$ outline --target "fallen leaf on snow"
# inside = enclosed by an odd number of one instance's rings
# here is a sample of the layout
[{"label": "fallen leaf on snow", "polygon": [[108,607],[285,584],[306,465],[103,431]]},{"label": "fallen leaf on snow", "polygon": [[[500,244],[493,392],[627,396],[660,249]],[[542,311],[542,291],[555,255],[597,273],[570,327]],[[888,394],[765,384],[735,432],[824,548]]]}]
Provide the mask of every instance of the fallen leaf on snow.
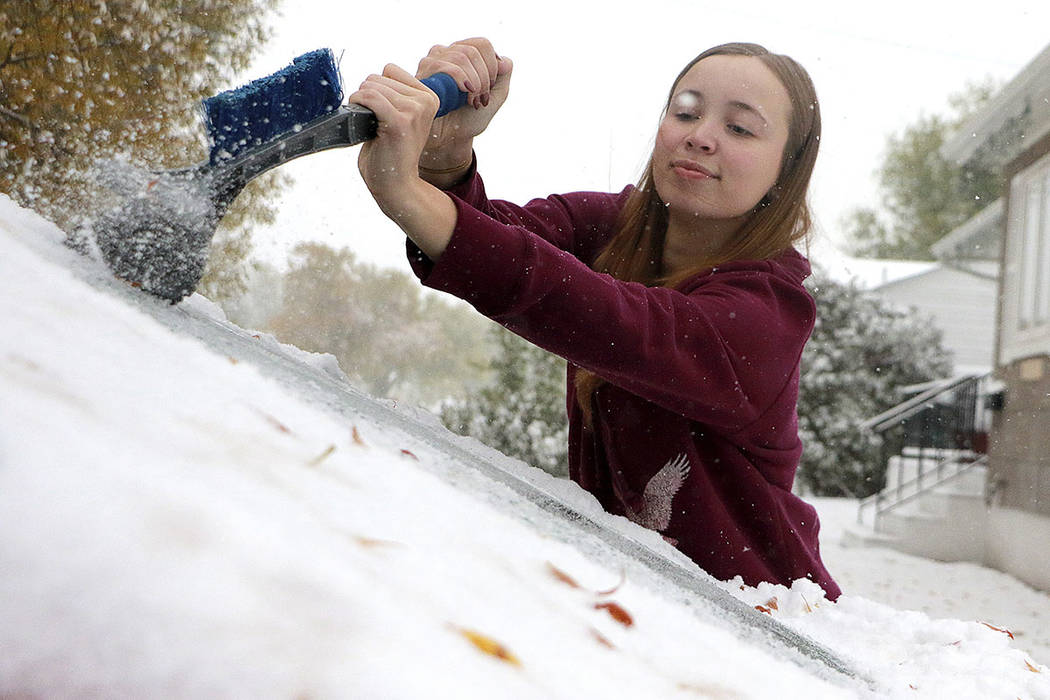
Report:
[{"label": "fallen leaf on snow", "polygon": [[610,641],[594,628],[591,628],[591,633],[594,638],[601,644],[606,647],[610,649],[615,649],[615,647]]},{"label": "fallen leaf on snow", "polygon": [[572,588],[580,588],[579,584],[570,576],[563,571],[554,566],[551,562],[547,562],[548,571],[556,579]]},{"label": "fallen leaf on snow", "polygon": [[354,541],[361,546],[365,548],[401,547],[402,543],[394,541],[371,538],[360,536],[354,536]]},{"label": "fallen leaf on snow", "polygon": [[995,631],[1003,633],[1009,636],[1010,639],[1015,639],[1014,635],[1009,631],[1005,629],[993,626],[987,623],[981,622],[981,624]]},{"label": "fallen leaf on snow", "polygon": [[684,683],[678,683],[679,690],[697,694],[705,698],[714,699],[728,699],[741,697],[737,693],[729,689],[716,686]]},{"label": "fallen leaf on snow", "polygon": [[[551,563],[547,562],[548,571],[558,580],[573,588],[579,589],[583,587],[568,574]],[[602,597],[613,595],[623,586],[626,581],[626,575],[625,571],[621,570],[621,577],[619,582],[612,588],[605,590],[593,592],[595,596]]]},{"label": "fallen leaf on snow", "polygon": [[291,433],[291,430],[276,418],[269,414],[263,411],[258,412],[276,429],[284,433]]},{"label": "fallen leaf on snow", "polygon": [[333,444],[331,444],[318,456],[308,462],[308,466],[317,466],[329,456],[336,450],[336,446]]},{"label": "fallen leaf on snow", "polygon": [[352,425],[352,439],[355,445],[365,447],[363,446],[367,446],[361,437],[357,427]]},{"label": "fallen leaf on snow", "polygon": [[410,457],[411,458],[418,461],[419,458],[413,453],[410,451],[406,449],[401,449],[400,451],[401,455]]},{"label": "fallen leaf on snow", "polygon": [[503,661],[517,667],[521,666],[520,660],[503,645],[497,641],[476,631],[460,627],[453,625],[454,629],[473,644],[477,649],[487,654]]},{"label": "fallen leaf on snow", "polygon": [[621,577],[619,582],[615,586],[610,589],[602,591],[598,591],[595,595],[602,596],[607,596],[611,595],[615,593],[623,586],[626,581],[626,572],[621,569]]},{"label": "fallen leaf on snow", "polygon": [[1034,666],[1031,662],[1026,659],[1026,666],[1029,671],[1035,673],[1042,673],[1041,669]]},{"label": "fallen leaf on snow", "polygon": [[634,624],[631,616],[619,604],[611,602],[602,602],[594,604],[595,609],[607,611],[612,618],[625,626],[629,627]]}]

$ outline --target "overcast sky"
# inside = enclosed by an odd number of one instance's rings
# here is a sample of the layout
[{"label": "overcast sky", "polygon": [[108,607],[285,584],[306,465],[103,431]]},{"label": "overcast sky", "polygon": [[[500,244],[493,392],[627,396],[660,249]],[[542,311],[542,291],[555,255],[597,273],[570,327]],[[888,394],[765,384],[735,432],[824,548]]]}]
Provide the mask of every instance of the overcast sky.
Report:
[{"label": "overcast sky", "polygon": [[[873,174],[888,137],[926,113],[947,113],[947,97],[988,76],[1007,81],[1049,44],[1050,4],[1006,0],[959,11],[958,4],[889,0],[847,8],[841,0],[800,2],[757,0],[728,7],[696,1],[655,0],[634,4],[534,0],[528,3],[460,2],[454,11],[414,0],[362,3],[327,0],[286,0],[273,40],[245,80],[275,72],[300,53],[327,45],[337,53],[347,94],[367,75],[392,61],[414,72],[417,61],[432,45],[470,36],[486,36],[515,63],[510,99],[475,146],[490,195],[524,203],[531,197],[576,190],[616,190],[636,180],[650,149],[666,92],[681,67],[704,48],[729,41],[753,41],[796,58],[812,74],[821,102],[824,132],[811,195],[822,240],[839,241],[840,220],[852,207],[878,204]],[[356,173],[356,148],[305,157],[284,167],[298,182],[281,202],[278,224],[258,236],[259,252],[277,261],[298,240],[316,240],[353,249],[364,260],[404,269],[402,235],[378,211]]]}]

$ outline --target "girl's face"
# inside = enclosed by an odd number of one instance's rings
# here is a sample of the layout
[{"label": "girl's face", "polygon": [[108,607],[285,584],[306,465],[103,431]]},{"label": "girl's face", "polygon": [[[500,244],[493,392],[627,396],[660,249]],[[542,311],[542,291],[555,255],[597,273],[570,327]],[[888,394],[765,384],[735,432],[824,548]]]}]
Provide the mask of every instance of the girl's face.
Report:
[{"label": "girl's face", "polygon": [[653,175],[656,192],[668,207],[671,220],[688,225],[691,219],[730,220],[747,216],[777,182],[790,124],[791,104],[787,91],[772,71],[757,57],[715,54],[696,63],[678,83],[657,134],[653,157]]}]

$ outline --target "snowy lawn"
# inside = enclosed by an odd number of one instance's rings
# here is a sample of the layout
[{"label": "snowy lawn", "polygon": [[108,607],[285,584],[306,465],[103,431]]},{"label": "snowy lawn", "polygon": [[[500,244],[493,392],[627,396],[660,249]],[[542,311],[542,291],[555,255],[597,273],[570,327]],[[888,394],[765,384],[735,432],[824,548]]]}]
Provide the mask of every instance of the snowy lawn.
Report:
[{"label": "snowy lawn", "polygon": [[969,563],[944,563],[921,558],[883,548],[847,548],[840,544],[842,531],[857,520],[857,500],[816,498],[809,501],[818,508],[822,524],[821,545],[825,562],[845,593],[866,598],[902,610],[920,611],[934,618],[977,620],[1008,630],[1015,636],[1015,646],[1027,650],[1039,663],[1050,664],[1050,595],[1035,589],[1002,572]]}]

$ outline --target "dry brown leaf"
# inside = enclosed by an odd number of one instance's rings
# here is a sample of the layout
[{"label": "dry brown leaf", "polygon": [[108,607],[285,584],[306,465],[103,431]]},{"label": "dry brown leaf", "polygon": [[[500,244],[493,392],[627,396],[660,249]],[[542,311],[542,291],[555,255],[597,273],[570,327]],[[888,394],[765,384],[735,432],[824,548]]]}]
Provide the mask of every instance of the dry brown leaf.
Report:
[{"label": "dry brown leaf", "polygon": [[725,699],[727,700],[740,697],[737,693],[730,689],[713,685],[702,685],[690,683],[678,683],[678,690],[689,692],[712,700]]},{"label": "dry brown leaf", "polygon": [[308,466],[318,466],[329,456],[336,450],[336,446],[333,444],[331,444],[318,456],[308,462]]},{"label": "dry brown leaf", "polygon": [[756,605],[755,608],[757,610],[768,615],[772,615],[772,611],[768,608],[761,605]]},{"label": "dry brown leaf", "polygon": [[979,623],[995,631],[1003,633],[1007,635],[1011,640],[1015,639],[1014,635],[1008,630],[994,626],[984,622]]},{"label": "dry brown leaf", "polygon": [[[547,562],[548,570],[555,578],[573,588],[580,589],[583,587],[568,574],[554,566],[551,562]],[[619,582],[612,588],[605,590],[593,592],[596,597],[605,597],[616,593],[623,585],[626,581],[626,575],[625,571],[621,570],[621,577]]]},{"label": "dry brown leaf", "polygon": [[1029,671],[1035,673],[1041,673],[1042,671],[1038,667],[1034,666],[1031,662],[1026,659],[1026,666]]},{"label": "dry brown leaf", "polygon": [[580,588],[579,584],[570,576],[563,571],[559,569],[549,562],[547,562],[548,571],[556,579],[572,588]]},{"label": "dry brown leaf", "polygon": [[606,590],[597,592],[596,595],[601,596],[608,596],[612,595],[618,591],[626,582],[626,574],[625,570],[621,569],[621,576],[620,580],[613,588]]},{"label": "dry brown leaf", "polygon": [[406,449],[401,449],[400,452],[402,456],[407,456],[417,461],[420,459],[414,454],[410,451]]},{"label": "dry brown leaf", "polygon": [[370,538],[362,536],[354,536],[353,538],[356,543],[365,548],[399,547],[404,546],[400,542]]},{"label": "dry brown leaf", "polygon": [[615,620],[621,624],[628,627],[634,625],[633,620],[629,613],[616,603],[611,602],[604,602],[596,603],[594,607],[599,610],[605,610]]},{"label": "dry brown leaf", "polygon": [[468,640],[479,650],[502,661],[517,667],[521,666],[520,660],[503,645],[497,641],[481,633],[465,628],[453,626],[460,634]]},{"label": "dry brown leaf", "polygon": [[594,628],[591,628],[591,635],[595,638],[597,642],[610,649],[615,649],[616,648],[610,641]]},{"label": "dry brown leaf", "polygon": [[228,356],[228,359],[230,363],[234,365],[238,364],[239,360],[236,358],[232,356]]},{"label": "dry brown leaf", "polygon": [[352,439],[354,444],[362,447],[367,446],[361,437],[357,427],[355,424],[352,428]]},{"label": "dry brown leaf", "polygon": [[276,429],[284,433],[291,433],[291,430],[276,418],[269,414],[262,411],[258,412]]}]

